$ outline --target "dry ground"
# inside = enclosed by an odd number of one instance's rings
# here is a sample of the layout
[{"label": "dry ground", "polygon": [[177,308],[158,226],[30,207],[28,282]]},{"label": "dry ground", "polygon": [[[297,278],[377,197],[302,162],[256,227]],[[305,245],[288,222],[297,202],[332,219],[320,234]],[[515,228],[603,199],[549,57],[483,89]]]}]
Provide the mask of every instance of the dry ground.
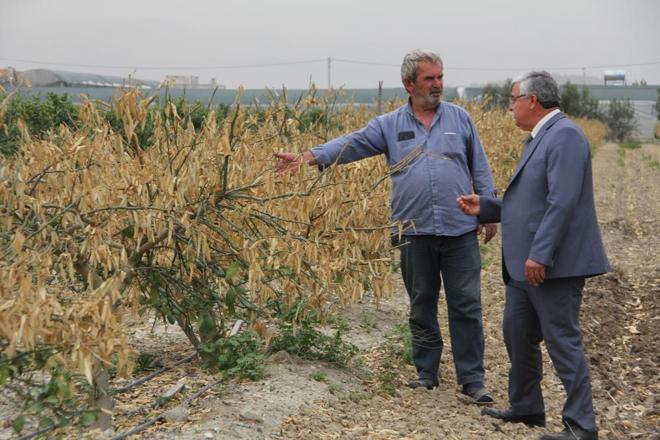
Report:
[{"label": "dry ground", "polygon": [[[268,360],[268,377],[261,382],[224,384],[214,388],[182,409],[182,421],[160,422],[140,433],[138,438],[157,439],[173,438],[259,439],[484,439],[536,439],[544,430],[502,423],[481,416],[479,408],[464,401],[457,392],[446,323],[446,308],[442,300],[440,316],[446,348],[441,367],[442,381],[438,389],[431,391],[408,390],[404,383],[414,375],[414,369],[399,360],[395,326],[406,322],[408,301],[397,276],[398,288],[395,297],[376,303],[370,298],[337,314],[350,325],[349,339],[361,348],[359,357],[348,369],[337,369],[323,363],[300,360],[281,353]],[[596,411],[602,439],[660,439],[659,429],[660,299],[660,225],[660,145],[646,145],[633,151],[609,143],[599,148],[593,160],[597,206],[605,244],[615,272],[588,281],[583,301],[582,320],[587,356],[590,361]],[[499,405],[505,407],[508,363],[500,329],[504,302],[500,273],[499,240],[485,248],[482,294],[486,345],[486,381]],[[150,406],[158,396],[184,377],[187,389],[169,407],[215,379],[195,361],[181,365],[127,394],[118,395],[115,419],[115,435],[163,411]],[[136,349],[159,354],[159,363],[168,364],[184,357],[189,349],[184,337],[173,327],[151,326],[135,321],[131,328]],[[560,430],[564,391],[546,355],[544,389],[549,430]]]},{"label": "dry ground", "polygon": [[[190,421],[183,423],[166,423],[146,432],[146,438],[235,438],[328,439],[332,438],[413,439],[445,438],[466,439],[521,439],[538,437],[543,430],[500,423],[480,416],[478,408],[463,401],[458,394],[449,349],[442,360],[442,385],[432,392],[407,390],[404,384],[414,373],[411,366],[396,367],[396,376],[384,376],[383,366],[392,360],[391,346],[386,343],[394,325],[406,322],[407,300],[400,284],[396,296],[377,306],[369,299],[341,313],[351,326],[350,339],[361,347],[361,362],[346,370],[337,370],[321,363],[307,362],[282,356],[269,363],[269,378],[259,383],[237,384],[219,388],[191,408]],[[660,213],[660,145],[646,145],[636,150],[627,150],[611,143],[599,148],[594,157],[595,190],[599,217],[609,257],[615,272],[589,281],[585,292],[582,318],[587,354],[591,365],[595,402],[601,439],[660,438],[658,413],[660,337],[659,293],[660,289],[660,251],[658,217]],[[499,242],[485,249],[486,268],[483,273],[483,296],[486,351],[487,382],[500,405],[505,405],[508,363],[501,335],[503,291],[500,279]],[[549,419],[548,429],[561,430],[560,414],[564,398],[562,387],[546,356],[546,375],[543,385]],[[440,306],[443,333],[448,341],[445,307]],[[384,381],[397,387],[394,397],[383,392]],[[311,378],[319,371],[326,377],[324,383]]]},{"label": "dry ground", "polygon": [[[660,243],[657,219],[660,209],[660,145],[645,145],[633,151],[612,144],[601,146],[594,158],[596,201],[605,243],[614,273],[588,280],[582,313],[584,337],[591,368],[596,409],[601,439],[660,439],[658,396],[660,391],[658,366],[660,362]],[[399,397],[359,402],[338,402],[322,403],[290,418],[283,426],[280,438],[394,438],[516,439],[537,438],[543,430],[501,423],[480,416],[477,407],[461,403],[453,379],[450,356],[443,360],[443,383],[438,391],[424,392],[407,390],[401,384]],[[483,296],[486,349],[487,382],[494,392],[499,405],[506,406],[506,376],[508,364],[500,330],[503,306],[503,291],[499,279],[500,262],[484,271]],[[563,389],[546,355],[545,378],[543,386],[549,420],[548,430],[561,430],[560,414],[564,398]]]}]

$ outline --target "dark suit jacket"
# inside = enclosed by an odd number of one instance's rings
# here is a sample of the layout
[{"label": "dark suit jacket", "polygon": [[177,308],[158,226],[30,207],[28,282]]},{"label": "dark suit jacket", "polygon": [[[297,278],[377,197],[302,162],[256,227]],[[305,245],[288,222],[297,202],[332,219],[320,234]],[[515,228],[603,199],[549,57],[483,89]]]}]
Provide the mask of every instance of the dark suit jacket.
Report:
[{"label": "dark suit jacket", "polygon": [[547,266],[546,279],[599,275],[611,270],[603,246],[596,215],[593,193],[591,158],[588,142],[581,130],[563,114],[559,113],[551,118],[524,150],[516,169],[503,196],[502,200],[481,196],[479,221],[485,223],[502,221],[503,262],[505,281],[510,277],[518,281],[524,281],[524,265],[527,258]]}]

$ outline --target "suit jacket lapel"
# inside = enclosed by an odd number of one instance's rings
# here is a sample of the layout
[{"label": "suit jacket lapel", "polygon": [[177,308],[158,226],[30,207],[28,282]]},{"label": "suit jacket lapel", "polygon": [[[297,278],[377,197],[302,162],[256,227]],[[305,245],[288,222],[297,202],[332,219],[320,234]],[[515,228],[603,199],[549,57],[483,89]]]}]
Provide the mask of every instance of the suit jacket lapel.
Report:
[{"label": "suit jacket lapel", "polygon": [[563,113],[559,113],[548,121],[537,135],[523,151],[522,155],[514,172],[509,182],[509,186],[513,182],[532,155],[546,133],[557,121],[566,117]]}]

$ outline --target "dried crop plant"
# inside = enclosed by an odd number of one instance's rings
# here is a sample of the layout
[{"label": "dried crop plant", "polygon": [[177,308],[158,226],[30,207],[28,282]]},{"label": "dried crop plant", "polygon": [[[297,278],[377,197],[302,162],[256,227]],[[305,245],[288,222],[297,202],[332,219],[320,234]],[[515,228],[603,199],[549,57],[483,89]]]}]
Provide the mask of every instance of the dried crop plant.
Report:
[{"label": "dried crop plant", "polygon": [[[178,323],[196,348],[225,334],[224,319],[241,312],[255,322],[268,317],[263,304],[301,300],[322,311],[336,298],[343,303],[361,297],[366,281],[378,297],[390,291],[387,184],[372,191],[373,182],[386,172],[382,161],[374,160],[322,173],[304,172],[294,178],[282,178],[273,173],[273,151],[318,143],[318,132],[299,133],[295,110],[292,116],[278,102],[264,111],[259,121],[256,113],[238,109],[220,126],[211,116],[198,132],[172,105],[154,116],[154,142],[149,148],[141,149],[134,132],[144,124],[150,102],[129,91],[114,104],[123,121],[124,133],[114,133],[91,102],[82,102],[80,129],[63,128],[42,142],[25,133],[20,155],[2,164],[0,194],[2,256],[0,260],[0,335],[6,342],[3,354],[10,357],[46,346],[58,347],[54,361],[85,374],[91,384],[95,365],[114,366],[125,372],[129,364],[129,352],[120,318],[125,308],[152,308],[172,322]],[[335,117],[346,130],[363,124],[367,112],[342,111]]]},{"label": "dried crop plant", "polygon": [[[95,372],[114,367],[126,374],[131,357],[121,316],[127,311],[151,310],[182,328],[193,346],[213,361],[213,342],[226,335],[225,320],[236,317],[246,318],[257,331],[278,307],[300,301],[323,314],[334,303],[356,301],[369,289],[378,298],[391,292],[392,252],[390,248],[389,175],[405,164],[388,169],[382,156],[322,172],[307,168],[293,178],[275,175],[272,153],[279,150],[304,150],[327,139],[363,126],[372,115],[367,109],[347,106],[333,112],[331,125],[326,117],[302,132],[300,120],[312,108],[328,111],[328,100],[311,93],[291,106],[286,104],[286,94],[265,109],[236,109],[219,125],[212,112],[199,130],[172,104],[164,104],[164,111],[150,111],[151,100],[142,98],[137,90],[129,90],[113,103],[113,110],[122,122],[122,131],[113,130],[94,103],[86,100],[80,106],[79,128],[63,127],[43,140],[31,137],[25,129],[20,153],[0,165],[0,347],[5,361],[43,350],[52,355],[49,361],[83,374],[93,384]],[[504,112],[487,112],[478,106],[468,106],[483,139],[499,188],[503,188],[517,160],[523,135]],[[149,120],[154,132],[149,147],[142,145],[138,134]],[[0,368],[5,381],[18,371]]]},{"label": "dried crop plant", "polygon": [[598,148],[604,141],[608,133],[608,128],[606,124],[599,120],[582,118],[572,118],[576,124],[580,126],[589,141],[592,151]]}]

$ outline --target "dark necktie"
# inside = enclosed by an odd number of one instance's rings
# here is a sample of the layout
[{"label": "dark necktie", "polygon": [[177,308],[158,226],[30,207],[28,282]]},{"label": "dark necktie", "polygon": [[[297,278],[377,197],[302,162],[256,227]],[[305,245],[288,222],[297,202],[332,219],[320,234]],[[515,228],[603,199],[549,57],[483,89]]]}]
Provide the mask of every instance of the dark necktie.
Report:
[{"label": "dark necktie", "polygon": [[525,148],[532,142],[533,138],[533,137],[530,133],[526,139],[524,145]]}]

